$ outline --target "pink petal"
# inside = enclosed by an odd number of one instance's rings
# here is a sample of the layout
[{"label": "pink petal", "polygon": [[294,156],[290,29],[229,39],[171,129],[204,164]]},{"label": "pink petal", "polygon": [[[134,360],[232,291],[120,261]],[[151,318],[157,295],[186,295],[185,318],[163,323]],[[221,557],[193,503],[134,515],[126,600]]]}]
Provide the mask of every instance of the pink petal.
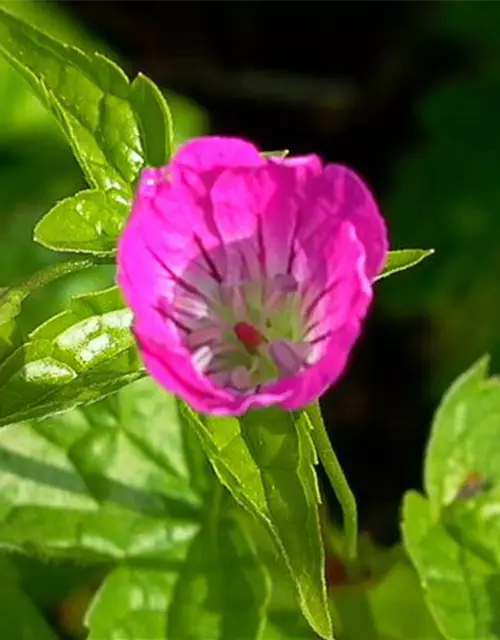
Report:
[{"label": "pink petal", "polygon": [[256,166],[263,164],[264,160],[254,145],[249,142],[236,138],[211,136],[197,138],[188,142],[179,148],[171,162],[170,167],[186,166],[198,172],[202,172],[231,167]]},{"label": "pink petal", "polygon": [[344,326],[333,334],[330,341],[326,352],[318,363],[303,373],[291,378],[286,378],[270,385],[265,391],[270,395],[279,395],[288,392],[287,397],[278,403],[284,408],[290,410],[298,410],[317,400],[329,387],[337,381],[345,369],[350,351],[360,333],[360,319],[353,318]]},{"label": "pink petal", "polygon": [[160,264],[155,261],[147,248],[140,230],[140,216],[132,216],[120,238],[118,248],[118,261],[117,280],[127,304],[134,311],[135,319],[139,318],[148,333],[153,335],[169,349],[176,349],[179,345],[179,336],[175,326],[171,322],[167,321],[159,309],[159,302],[161,295],[162,284],[165,280],[166,275]]},{"label": "pink petal", "polygon": [[[298,184],[305,202],[303,209],[298,232],[301,238],[302,244],[307,244],[311,239],[317,242],[331,234],[335,226],[343,220],[349,220],[354,224],[358,236],[365,247],[366,255],[366,270],[370,281],[376,277],[384,265],[388,248],[387,230],[376,203],[369,189],[356,173],[344,166],[332,164],[327,165],[323,168],[320,158],[315,155],[286,158],[278,161],[295,170]],[[316,250],[310,245],[312,251]]]},{"label": "pink petal", "polygon": [[209,378],[198,373],[192,365],[191,359],[180,353],[169,353],[166,358],[162,347],[146,336],[141,336],[138,332],[137,337],[143,361],[148,373],[162,386],[170,392],[178,395],[189,403],[194,410],[204,413],[221,416],[234,415],[241,415],[250,409],[272,405],[284,401],[289,395],[290,391],[286,389],[278,393],[240,394],[219,387],[212,383]]},{"label": "pink petal", "polygon": [[366,273],[371,281],[379,274],[384,265],[388,249],[388,243],[386,226],[375,201],[369,189],[355,172],[343,166],[331,164],[326,166],[324,172],[325,179],[328,185],[327,191],[338,205],[337,214],[341,219],[351,221],[355,226],[357,235],[365,247],[366,257]]},{"label": "pink petal", "polygon": [[270,162],[258,168],[229,169],[223,172],[214,184],[211,193],[214,222],[224,243],[228,264],[230,269],[226,274],[226,281],[235,283],[245,279],[260,279],[264,273],[268,278],[287,273],[296,225],[298,202],[294,172]]},{"label": "pink petal", "polygon": [[361,317],[365,314],[372,295],[371,286],[365,271],[365,251],[351,222],[342,223],[336,233],[325,240],[322,251],[309,255],[306,276],[301,278],[303,282],[301,290],[305,312],[309,315],[309,324],[316,324],[315,334],[324,334],[325,330],[332,331],[348,322],[352,316]]},{"label": "pink petal", "polygon": [[310,155],[300,156],[291,156],[283,158],[279,162],[285,166],[294,170],[295,171],[297,183],[303,187],[307,186],[312,178],[322,175],[323,167],[321,159],[315,154]]},{"label": "pink petal", "polygon": [[[218,263],[214,250],[221,246],[220,238],[211,218],[211,210],[203,182],[196,181],[196,176],[189,170],[179,172],[169,181],[164,181],[156,185],[156,190],[147,197],[139,195],[134,202],[130,224],[134,229],[133,234],[142,236],[135,241],[142,243],[149,254],[149,262],[153,271],[161,273],[161,278],[156,279],[154,290],[155,299],[162,298],[163,302],[172,302],[175,295],[184,285],[193,296],[198,292],[203,295],[211,296],[218,285],[218,270],[223,271],[225,263]],[[142,272],[134,273],[132,262],[129,270],[129,277],[136,280],[139,288],[145,277]],[[119,249],[119,259],[124,263],[128,260],[124,250]],[[203,254],[207,256],[208,262],[202,258]],[[219,251],[219,255],[223,258],[223,253]]]},{"label": "pink petal", "polygon": [[333,287],[323,289],[328,292],[321,298],[321,305],[316,311],[321,322],[318,326],[318,337],[327,336],[316,345],[312,340],[313,349],[319,349],[321,354],[317,362],[308,367],[306,371],[264,386],[263,390],[270,395],[290,392],[288,397],[280,403],[283,407],[293,410],[306,406],[325,392],[342,374],[352,347],[359,334],[362,320],[366,314],[371,298],[371,287],[364,271],[364,248],[358,239],[352,225],[348,222],[343,224],[337,237],[332,239],[331,246],[334,250],[331,259],[326,262],[326,271],[324,276],[329,283],[336,283]]}]

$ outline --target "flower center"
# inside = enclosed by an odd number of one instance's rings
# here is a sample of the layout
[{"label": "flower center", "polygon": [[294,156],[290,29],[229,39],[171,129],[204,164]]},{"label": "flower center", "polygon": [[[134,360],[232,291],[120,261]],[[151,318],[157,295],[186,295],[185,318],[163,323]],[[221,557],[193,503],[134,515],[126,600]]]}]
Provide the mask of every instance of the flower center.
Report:
[{"label": "flower center", "polygon": [[214,280],[212,286],[201,291],[193,287],[180,286],[173,300],[173,312],[168,315],[182,331],[185,346],[191,351],[194,366],[219,386],[245,393],[254,391],[262,385],[300,372],[318,359],[318,350],[313,337],[316,331],[304,298],[304,292],[291,275],[279,275],[273,278],[264,278],[261,282],[247,281],[240,284],[230,285]]}]

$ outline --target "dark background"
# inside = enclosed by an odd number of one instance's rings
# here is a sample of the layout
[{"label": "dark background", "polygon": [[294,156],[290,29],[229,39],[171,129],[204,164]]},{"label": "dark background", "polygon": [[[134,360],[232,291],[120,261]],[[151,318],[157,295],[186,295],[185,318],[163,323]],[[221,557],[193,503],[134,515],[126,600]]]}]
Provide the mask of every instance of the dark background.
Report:
[{"label": "dark background", "polygon": [[[493,368],[499,368],[500,342],[500,2],[250,1],[108,1],[10,2],[2,0],[1,5],[26,17],[37,27],[84,48],[104,50],[132,75],[140,70],[165,89],[172,104],[179,140],[205,133],[231,134],[251,139],[264,150],[289,149],[294,154],[317,152],[328,161],[349,164],[365,178],[376,194],[389,225],[392,248],[434,247],[437,254],[411,271],[378,283],[376,302],[344,377],[322,401],[331,437],[359,502],[362,529],[369,530],[380,542],[391,543],[398,538],[398,512],[404,490],[420,486],[423,455],[433,413],[441,395],[456,375],[486,351],[493,353]],[[48,115],[30,97],[21,81],[1,62],[0,71],[0,178],[2,185],[0,285],[11,283],[57,258],[31,242],[32,225],[57,201],[83,185],[79,171]],[[31,303],[33,325],[62,303],[75,288],[90,286],[84,275],[70,289],[56,286]]]}]

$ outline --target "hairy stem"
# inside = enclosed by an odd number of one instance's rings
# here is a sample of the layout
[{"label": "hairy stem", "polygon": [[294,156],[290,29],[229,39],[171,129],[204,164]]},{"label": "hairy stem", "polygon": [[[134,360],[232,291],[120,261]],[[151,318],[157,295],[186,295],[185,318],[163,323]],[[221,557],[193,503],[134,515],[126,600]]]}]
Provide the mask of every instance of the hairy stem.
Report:
[{"label": "hairy stem", "polygon": [[357,555],[358,522],[356,501],[330,442],[322,417],[318,402],[307,407],[307,413],[313,425],[312,434],[313,441],[318,455],[342,509],[346,556],[350,560],[354,560]]},{"label": "hairy stem", "polygon": [[18,304],[24,301],[25,298],[38,289],[60,278],[70,274],[79,272],[94,266],[112,263],[107,259],[86,258],[86,259],[71,260],[50,265],[42,269],[17,286],[8,287],[0,290],[0,305],[8,300]]}]

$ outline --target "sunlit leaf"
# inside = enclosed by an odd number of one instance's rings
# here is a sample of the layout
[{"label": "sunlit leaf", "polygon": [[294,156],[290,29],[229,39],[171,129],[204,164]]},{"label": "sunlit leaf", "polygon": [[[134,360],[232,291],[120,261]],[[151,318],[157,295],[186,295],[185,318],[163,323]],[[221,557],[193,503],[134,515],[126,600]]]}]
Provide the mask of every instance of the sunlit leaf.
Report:
[{"label": "sunlit leaf", "polygon": [[29,340],[6,358],[0,366],[0,425],[52,414],[94,401],[143,376],[142,368],[130,329],[131,313],[124,306],[119,292],[115,287],[104,291],[75,297],[68,310],[50,319],[31,334]]},{"label": "sunlit leaf", "polygon": [[146,163],[152,166],[161,166],[169,162],[173,149],[173,135],[172,120],[169,108],[165,98],[156,85],[149,78],[139,73],[130,86],[130,95],[129,99],[136,113],[144,148],[143,152]]},{"label": "sunlit leaf", "polygon": [[109,256],[114,255],[118,238],[128,214],[130,206],[129,202],[121,196],[120,192],[111,190],[107,191],[88,190],[81,192],[58,203],[50,212],[45,215],[35,228],[35,240],[44,246],[54,250],[87,253],[103,256]]},{"label": "sunlit leaf", "polygon": [[498,640],[500,636],[500,617],[498,611],[498,602],[500,597],[499,566],[491,564],[460,544],[449,535],[442,524],[432,518],[430,503],[417,493],[411,492],[406,495],[403,513],[403,532],[405,545],[416,568],[425,591],[428,604],[441,631],[447,640],[467,640],[471,638],[485,640]]},{"label": "sunlit leaf", "polygon": [[[0,433],[0,546],[49,558],[105,563],[113,567],[93,603],[87,619],[91,638],[113,640],[118,632],[124,638],[220,640],[236,637],[243,623],[248,640],[258,640],[264,621],[269,588],[262,563],[237,522],[230,518],[235,505],[216,480],[209,466],[205,466],[204,492],[198,492],[199,482],[192,478],[193,445],[178,407],[178,401],[149,380],[142,380],[95,404],[43,420],[35,420],[4,428]],[[142,595],[140,602],[134,598],[139,591]]]},{"label": "sunlit leaf", "polygon": [[0,15],[0,50],[28,81],[36,93],[55,115],[68,139],[89,183],[99,189],[118,189],[129,195],[142,167],[147,164],[153,164],[160,158],[168,158],[171,151],[172,136],[167,107],[158,90],[148,81],[141,78],[131,85],[123,71],[116,65],[98,53],[86,54],[73,47],[60,43],[2,9]]},{"label": "sunlit leaf", "polygon": [[0,545],[49,557],[112,561],[127,558],[175,558],[182,554],[185,545],[197,531],[199,499],[191,489],[182,452],[183,446],[175,399],[166,394],[149,380],[143,380],[111,397],[89,407],[41,421],[33,421],[7,427],[0,432]]},{"label": "sunlit leaf", "polygon": [[267,158],[275,158],[282,159],[286,157],[289,153],[289,149],[285,149],[285,150],[274,151],[264,152],[263,151],[261,155]]},{"label": "sunlit leaf", "polygon": [[500,457],[495,456],[496,450],[490,446],[500,435],[500,424],[497,417],[500,409],[500,386],[495,382],[486,382],[489,360],[485,357],[478,361],[453,384],[443,399],[434,419],[425,462],[425,489],[433,505],[440,507],[453,501],[470,475],[480,473],[495,477],[500,485],[500,476],[499,470]]},{"label": "sunlit leaf", "polygon": [[420,249],[408,249],[404,250],[389,251],[385,266],[380,274],[375,280],[379,280],[393,274],[410,268],[416,265],[426,258],[434,253],[433,249],[426,250]]},{"label": "sunlit leaf", "polygon": [[327,603],[324,573],[324,552],[319,526],[318,506],[319,498],[314,466],[315,455],[309,432],[310,426],[305,415],[296,416],[274,408],[247,413],[240,421],[234,418],[217,418],[208,416],[203,419],[184,408],[201,437],[210,459],[220,479],[239,503],[260,519],[269,530],[282,554],[296,586],[300,606],[307,620],[320,636],[330,639],[332,631]]},{"label": "sunlit leaf", "polygon": [[[183,640],[213,640],[242,637],[259,638],[264,620],[263,614],[268,598],[268,586],[264,572],[249,541],[235,522],[220,517],[217,506],[213,504],[208,525],[192,543],[186,560],[182,567],[174,589],[168,612],[167,637]],[[239,573],[236,579],[235,570]]]}]

